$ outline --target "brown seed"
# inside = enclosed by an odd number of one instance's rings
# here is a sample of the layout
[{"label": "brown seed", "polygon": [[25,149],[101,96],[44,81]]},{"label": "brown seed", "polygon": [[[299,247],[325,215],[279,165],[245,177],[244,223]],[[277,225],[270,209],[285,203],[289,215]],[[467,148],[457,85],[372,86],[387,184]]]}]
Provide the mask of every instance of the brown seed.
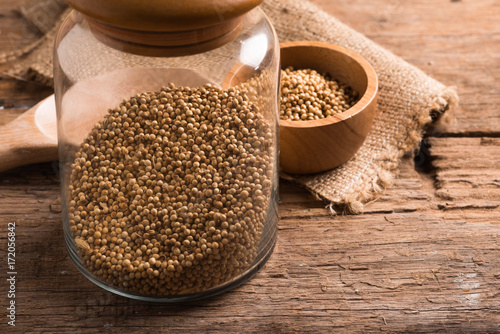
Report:
[{"label": "brown seed", "polygon": [[351,88],[332,79],[327,75],[322,75],[316,71],[311,69],[304,69],[294,70],[291,66],[281,71],[281,91],[280,118],[284,120],[293,120],[291,121],[320,119],[343,112],[352,107],[357,101],[357,94]]},{"label": "brown seed", "polygon": [[160,91],[136,95],[115,108],[92,130],[76,154],[70,178],[70,223],[83,264],[101,280],[132,292],[149,295],[174,295],[185,291],[200,292],[232,279],[250,266],[257,255],[260,238],[266,217],[274,165],[269,157],[273,156],[272,131],[255,102],[247,96],[252,92],[232,88],[225,91],[212,85],[195,88],[177,87],[169,85]]}]

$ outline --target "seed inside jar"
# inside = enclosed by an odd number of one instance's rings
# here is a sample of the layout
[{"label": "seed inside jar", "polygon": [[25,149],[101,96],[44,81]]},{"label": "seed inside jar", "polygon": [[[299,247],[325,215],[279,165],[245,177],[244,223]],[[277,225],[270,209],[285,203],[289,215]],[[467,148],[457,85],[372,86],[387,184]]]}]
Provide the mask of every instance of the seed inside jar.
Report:
[{"label": "seed inside jar", "polygon": [[348,86],[333,79],[327,74],[323,75],[312,69],[295,69],[289,66],[285,70],[281,70],[281,87],[280,110],[280,119],[293,121],[321,119],[341,113],[352,107],[358,101],[358,94]]},{"label": "seed inside jar", "polygon": [[272,131],[257,107],[244,93],[235,88],[224,90],[209,84],[198,88],[178,87],[171,84],[158,91],[136,95],[113,109],[94,127],[77,152],[70,177],[69,222],[82,263],[95,276],[113,286],[139,294],[164,296],[200,292],[230,280],[248,268],[256,258],[270,197],[272,177]]}]

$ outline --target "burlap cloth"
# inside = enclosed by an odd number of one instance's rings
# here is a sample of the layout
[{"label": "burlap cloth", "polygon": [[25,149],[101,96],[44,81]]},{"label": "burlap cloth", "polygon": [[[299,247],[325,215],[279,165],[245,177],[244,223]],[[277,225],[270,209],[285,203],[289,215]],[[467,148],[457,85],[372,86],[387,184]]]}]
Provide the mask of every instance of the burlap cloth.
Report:
[{"label": "burlap cloth", "polygon": [[[400,160],[405,153],[416,149],[427,125],[443,122],[446,117],[459,102],[455,89],[447,87],[342,23],[313,4],[303,0],[266,0],[262,7],[272,21],[281,42],[297,40],[312,40],[333,43],[353,50],[367,59],[375,69],[379,78],[379,96],[378,105],[379,113],[374,122],[373,127],[364,144],[353,158],[338,168],[319,174],[303,176],[281,174],[284,179],[297,182],[328,203],[331,209],[340,208],[349,213],[359,213],[363,211],[363,204],[371,200],[387,186],[396,174]],[[0,62],[10,61],[13,65],[4,74],[27,80],[33,80],[52,86],[52,48],[57,28],[65,12],[65,6],[62,0],[29,0],[19,10],[26,20],[39,29],[43,37],[23,49],[7,54],[0,54]]]}]

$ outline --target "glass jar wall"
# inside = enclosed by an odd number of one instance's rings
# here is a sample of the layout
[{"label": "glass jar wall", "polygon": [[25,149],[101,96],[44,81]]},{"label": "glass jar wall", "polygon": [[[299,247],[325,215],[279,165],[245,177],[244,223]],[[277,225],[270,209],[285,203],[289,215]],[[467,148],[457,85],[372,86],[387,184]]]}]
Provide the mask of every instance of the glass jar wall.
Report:
[{"label": "glass jar wall", "polygon": [[214,48],[190,46],[188,51],[163,53],[162,48],[155,48],[153,53],[132,51],[107,42],[107,36],[92,27],[80,13],[73,11],[61,28],[55,46],[54,69],[63,211],[64,235],[70,257],[81,272],[93,282],[110,291],[132,298],[165,302],[195,299],[219,293],[244,282],[259,270],[270,256],[276,240],[277,211],[279,46],[273,28],[260,9],[256,8],[246,14],[231,39]]}]

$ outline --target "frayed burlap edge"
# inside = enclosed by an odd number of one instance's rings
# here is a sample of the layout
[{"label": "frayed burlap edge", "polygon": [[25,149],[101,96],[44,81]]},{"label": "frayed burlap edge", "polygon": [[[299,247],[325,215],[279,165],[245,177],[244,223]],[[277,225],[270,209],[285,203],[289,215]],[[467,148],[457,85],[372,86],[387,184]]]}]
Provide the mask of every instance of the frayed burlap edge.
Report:
[{"label": "frayed burlap edge", "polygon": [[[370,150],[374,154],[373,159],[362,165],[363,172],[358,175],[357,181],[332,196],[329,190],[333,189],[329,186],[337,178],[335,174],[337,169],[316,175],[304,176],[291,175],[284,173],[279,174],[283,179],[297,183],[307,189],[318,199],[328,202],[327,208],[334,214],[340,209],[342,213],[359,214],[364,211],[364,204],[372,200],[385,189],[392,184],[396,176],[401,159],[406,152],[411,151],[418,147],[425,132],[423,129],[431,123],[431,110],[446,112],[434,126],[446,126],[455,120],[451,112],[458,104],[458,98],[455,89],[451,87],[446,89],[430,103],[419,119],[418,125],[423,131],[411,133],[403,144],[398,147],[389,145],[379,150]],[[340,168],[351,169],[350,164],[357,164],[355,157]],[[365,148],[361,147],[360,152]]]},{"label": "frayed burlap edge", "polygon": [[[424,132],[430,125],[445,124],[452,119],[452,112],[458,104],[458,97],[454,88],[446,87],[416,68],[342,23],[313,4],[306,1],[294,0],[267,0],[262,6],[271,19],[278,33],[281,42],[297,40],[314,40],[336,44],[351,49],[366,58],[376,70],[379,80],[378,114],[375,119],[372,129],[365,142],[353,158],[341,166],[330,171],[313,175],[289,175],[281,172],[281,178],[298,183],[313,193],[318,199],[325,200],[331,210],[341,210],[346,213],[358,214],[363,212],[363,204],[372,200],[390,184],[396,175],[402,157],[406,152],[416,150]],[[436,124],[432,120],[439,120]]]},{"label": "frayed burlap edge", "polygon": [[[421,115],[418,119],[416,125],[420,130],[409,133],[406,139],[398,145],[386,143],[388,145],[379,148],[369,147],[370,137],[374,135],[370,133],[364,144],[354,158],[334,170],[314,175],[300,176],[283,173],[279,174],[283,179],[297,183],[308,190],[319,199],[330,203],[326,206],[334,213],[340,209],[342,213],[359,214],[364,211],[364,204],[372,200],[385,189],[392,184],[396,176],[401,159],[405,153],[416,149],[419,145],[425,132],[425,128],[429,126],[432,121],[431,114],[440,113],[439,120],[432,124],[432,128],[445,127],[454,121],[453,111],[457,106],[459,101],[455,88],[449,86],[437,96],[430,101],[429,105],[421,110]],[[331,185],[339,176],[339,171],[351,169],[361,170],[354,182],[333,193]],[[374,127],[384,123],[380,113],[374,122]],[[358,159],[367,151],[372,154],[372,159]]]},{"label": "frayed burlap edge", "polygon": [[23,17],[27,24],[39,30],[41,34],[41,38],[19,49],[4,53],[0,53],[0,64],[9,62],[12,66],[0,74],[24,81],[34,81],[50,87],[53,87],[52,59],[53,45],[59,26],[70,11],[62,0],[26,0],[17,10]]}]

